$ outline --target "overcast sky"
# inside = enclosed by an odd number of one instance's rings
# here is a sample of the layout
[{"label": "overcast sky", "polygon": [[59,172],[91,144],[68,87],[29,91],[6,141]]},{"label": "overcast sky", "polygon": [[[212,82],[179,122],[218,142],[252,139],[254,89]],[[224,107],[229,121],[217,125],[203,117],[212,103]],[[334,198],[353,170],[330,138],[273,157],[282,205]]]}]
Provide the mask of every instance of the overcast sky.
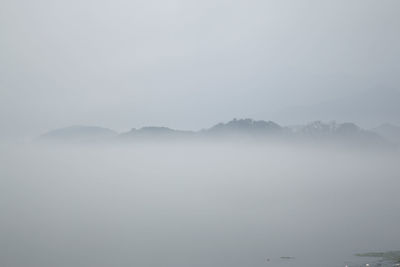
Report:
[{"label": "overcast sky", "polygon": [[400,89],[400,0],[336,0],[332,1],[312,0],[256,0],[236,1],[214,0],[34,0],[0,0],[0,122],[2,135],[34,135],[50,129],[78,124],[106,126],[121,131],[146,125],[161,125],[184,129],[198,129],[236,117],[279,120],[271,114],[291,106],[312,104],[381,86]]}]

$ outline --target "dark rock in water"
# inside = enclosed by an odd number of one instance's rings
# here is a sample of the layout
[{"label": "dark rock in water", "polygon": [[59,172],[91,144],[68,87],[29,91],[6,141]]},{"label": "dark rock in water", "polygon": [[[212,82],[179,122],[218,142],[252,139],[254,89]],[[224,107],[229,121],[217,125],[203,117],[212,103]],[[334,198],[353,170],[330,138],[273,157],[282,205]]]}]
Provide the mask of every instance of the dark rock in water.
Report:
[{"label": "dark rock in water", "polygon": [[363,257],[377,258],[381,258],[380,260],[374,261],[363,266],[377,267],[378,266],[386,267],[393,266],[400,266],[400,251],[390,251],[388,252],[373,252],[356,254],[356,256]]},{"label": "dark rock in water", "polygon": [[294,257],[288,256],[282,256],[279,258],[284,259],[296,259]]}]

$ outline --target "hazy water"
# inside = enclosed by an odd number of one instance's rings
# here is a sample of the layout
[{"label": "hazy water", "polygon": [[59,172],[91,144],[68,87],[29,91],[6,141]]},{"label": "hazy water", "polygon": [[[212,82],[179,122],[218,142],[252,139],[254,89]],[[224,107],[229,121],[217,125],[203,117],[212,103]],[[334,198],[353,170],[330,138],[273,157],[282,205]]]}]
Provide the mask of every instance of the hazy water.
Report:
[{"label": "hazy water", "polygon": [[[2,146],[0,154],[0,266],[44,267],[139,266],[182,267],[213,266],[217,267],[288,266],[342,266],[346,263],[356,261],[352,253],[400,249],[400,157],[394,153],[306,147],[282,145],[187,144],[89,146]],[[279,259],[282,256],[293,256],[292,260]]]}]

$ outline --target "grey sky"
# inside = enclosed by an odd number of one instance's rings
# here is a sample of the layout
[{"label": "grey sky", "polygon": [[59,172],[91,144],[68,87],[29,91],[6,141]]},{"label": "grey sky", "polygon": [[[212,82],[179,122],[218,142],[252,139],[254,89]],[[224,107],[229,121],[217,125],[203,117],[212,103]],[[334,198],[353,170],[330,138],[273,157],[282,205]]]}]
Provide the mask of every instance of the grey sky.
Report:
[{"label": "grey sky", "polygon": [[76,124],[100,125],[122,131],[145,125],[163,125],[184,129],[197,129],[235,117],[249,117],[278,120],[272,115],[277,111],[291,106],[311,104],[378,87],[400,88],[400,1],[396,0],[275,1],[173,0],[144,0],[136,1],[108,0],[73,0],[67,1],[45,0],[28,1],[2,0],[0,4],[0,122],[3,135],[34,135],[50,129]]}]

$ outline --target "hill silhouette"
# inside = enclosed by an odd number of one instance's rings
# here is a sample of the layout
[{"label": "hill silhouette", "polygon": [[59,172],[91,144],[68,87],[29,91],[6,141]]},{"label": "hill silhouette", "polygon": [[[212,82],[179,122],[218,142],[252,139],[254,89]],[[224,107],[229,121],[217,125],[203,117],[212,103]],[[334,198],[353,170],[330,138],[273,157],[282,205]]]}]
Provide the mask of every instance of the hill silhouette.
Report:
[{"label": "hill silhouette", "polygon": [[304,125],[290,126],[282,126],[272,121],[255,120],[247,118],[245,119],[234,119],[225,123],[219,123],[209,128],[198,131],[189,131],[177,130],[166,127],[149,126],[138,129],[134,128],[127,132],[118,134],[117,132],[106,128],[93,126],[73,126],[51,131],[40,136],[39,140],[44,141],[71,143],[90,143],[107,142],[162,141],[173,140],[177,141],[184,140],[208,140],[212,139],[221,140],[260,140],[283,141],[296,141],[316,143],[319,142],[334,142],[349,145],[382,145],[386,146],[390,143],[395,144],[399,144],[400,140],[400,127],[392,125],[382,125],[370,131],[361,128],[355,124],[348,122],[344,123],[315,121]]}]

